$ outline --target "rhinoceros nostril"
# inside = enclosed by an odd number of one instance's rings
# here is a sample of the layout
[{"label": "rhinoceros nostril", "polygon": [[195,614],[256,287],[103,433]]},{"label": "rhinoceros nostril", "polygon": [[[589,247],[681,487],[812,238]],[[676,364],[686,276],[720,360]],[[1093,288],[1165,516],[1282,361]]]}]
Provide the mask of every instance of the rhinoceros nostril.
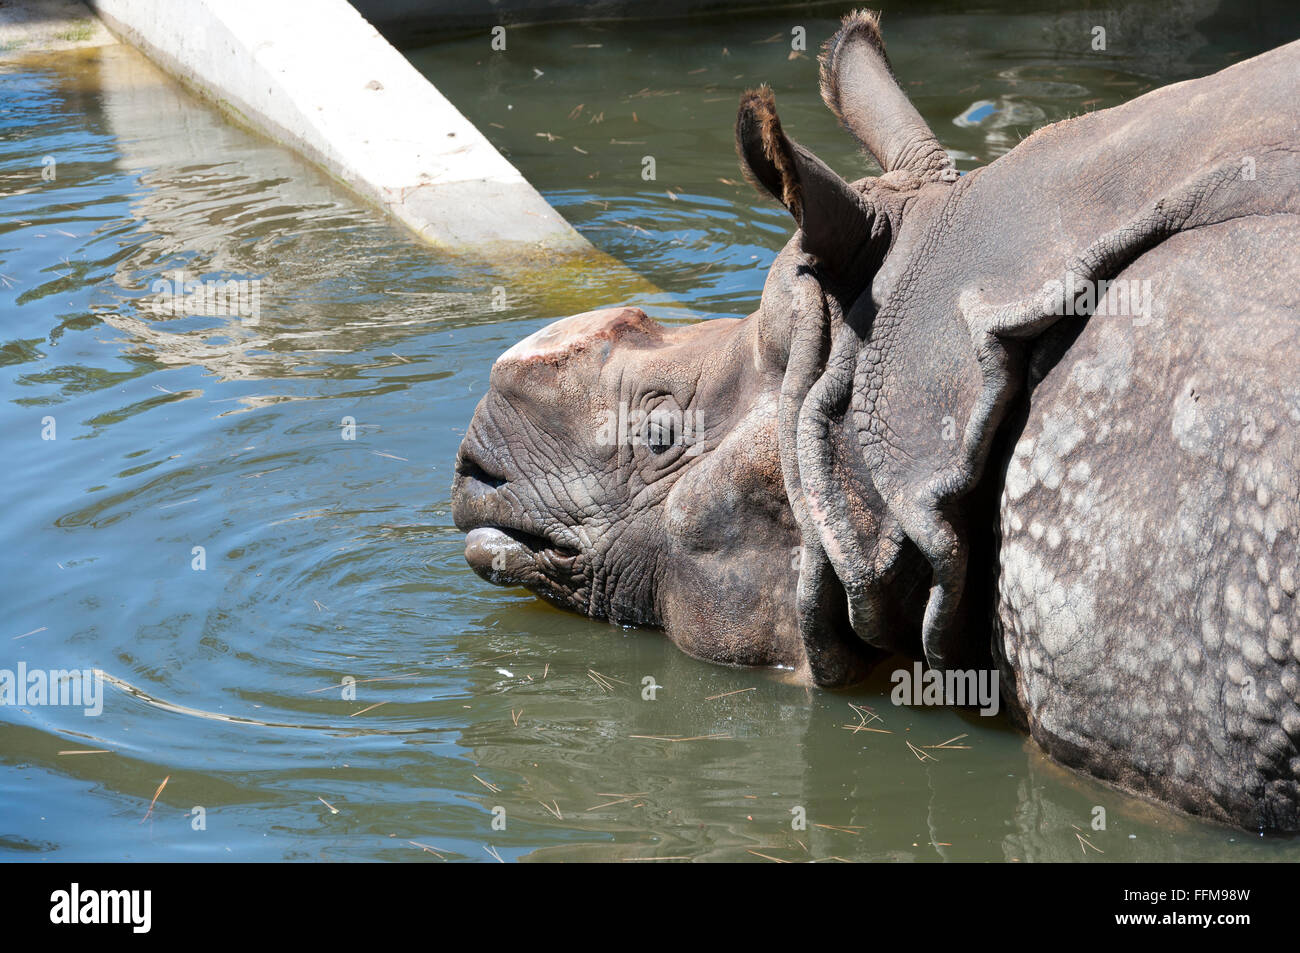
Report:
[{"label": "rhinoceros nostril", "polygon": [[457,463],[456,470],[458,474],[495,489],[507,483],[507,479],[487,470],[473,458],[468,456],[462,456]]}]

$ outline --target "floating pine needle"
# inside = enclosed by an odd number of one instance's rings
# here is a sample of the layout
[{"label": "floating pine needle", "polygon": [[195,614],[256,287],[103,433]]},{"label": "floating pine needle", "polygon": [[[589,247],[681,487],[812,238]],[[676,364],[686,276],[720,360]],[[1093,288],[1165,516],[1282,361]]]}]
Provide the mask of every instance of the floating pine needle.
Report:
[{"label": "floating pine needle", "polygon": [[849,702],[849,707],[859,716],[860,720],[866,723],[877,720],[882,720],[880,716],[867,706],[856,705]]},{"label": "floating pine needle", "polygon": [[1099,848],[1098,848],[1080,833],[1076,832],[1076,836],[1081,846],[1082,853],[1086,856],[1087,852],[1089,848],[1099,853],[1105,853]]},{"label": "floating pine needle", "polygon": [[381,701],[356,712],[352,713],[349,717],[355,717],[375,709],[383,705],[388,704],[388,701]]},{"label": "floating pine needle", "polygon": [[648,796],[645,792],[629,794],[621,794],[597,792],[597,796],[613,798],[613,800],[599,804],[585,810],[584,813],[619,804],[641,797]]},{"label": "floating pine needle", "polygon": [[155,792],[146,813],[139,823],[144,823],[151,815],[158,798],[170,779],[170,774],[163,779]]},{"label": "floating pine needle", "polygon": [[496,850],[495,847],[489,845],[484,847],[485,851],[498,862],[505,863]]},{"label": "floating pine needle", "polygon": [[859,832],[864,826],[839,826],[816,823],[813,826],[825,829],[847,833],[857,836]]},{"label": "floating pine needle", "polygon": [[517,649],[516,651],[504,653],[482,660],[475,664],[483,665],[505,657],[517,655]]},{"label": "floating pine needle", "polygon": [[588,676],[607,692],[613,691],[614,683],[627,684],[625,681],[610,677],[589,668]]},{"label": "floating pine needle", "polygon": [[790,861],[779,858],[750,849],[748,849],[747,852],[754,855],[776,863],[790,863]]},{"label": "floating pine needle", "polygon": [[514,709],[511,709],[511,714],[513,722],[515,727],[518,727],[520,715],[521,716],[524,709],[520,709],[517,713]]},{"label": "floating pine needle", "polygon": [[563,821],[563,816],[558,807],[558,801],[554,800],[553,801],[551,806],[542,801],[538,801],[545,809],[559,820]]},{"label": "floating pine needle", "polygon": [[485,781],[476,775],[472,775],[472,777],[489,790],[494,793],[499,793],[501,789],[493,784]]},{"label": "floating pine needle", "polygon": [[634,857],[620,858],[620,861],[625,862],[660,861],[675,860],[688,860],[693,859],[687,855],[675,855],[673,856],[639,857]]},{"label": "floating pine needle", "polygon": [[408,840],[408,843],[414,846],[418,847],[427,852],[433,853],[441,859],[446,859],[444,853],[438,849],[428,845],[412,840]]},{"label": "floating pine needle", "polygon": [[910,741],[905,741],[908,747],[921,762],[930,761],[937,761],[937,759],[913,745]]},{"label": "floating pine needle", "polygon": [[859,706],[849,702],[849,706],[858,716],[860,721],[856,724],[847,724],[840,727],[854,732],[865,731],[876,733],[893,733],[888,729],[870,727],[870,723],[874,721],[882,721],[879,715],[865,706]]},{"label": "floating pine needle", "polygon": [[756,691],[756,686],[754,687],[746,688],[707,697],[705,700],[713,700],[734,695],[754,691]]},{"label": "floating pine needle", "polygon": [[632,229],[643,234],[649,235],[649,232],[644,228],[635,224],[620,220],[612,220],[615,224]]},{"label": "floating pine needle", "polygon": [[56,752],[60,756],[93,754],[108,753],[112,753],[111,749],[80,749],[76,750],[63,750]]},{"label": "floating pine needle", "polygon": [[731,739],[735,736],[729,733],[716,733],[714,734],[686,737],[655,736],[637,735],[630,735],[629,738],[662,741],[675,743],[682,742],[702,740]]},{"label": "floating pine needle", "polygon": [[584,813],[590,812],[630,801],[632,797],[624,797],[601,803],[585,810]]},{"label": "floating pine needle", "polygon": [[338,809],[323,798],[319,796],[317,799],[329,809],[331,813],[336,815],[340,813],[340,810]]},{"label": "floating pine needle", "polygon": [[340,689],[349,685],[366,683],[371,682],[403,679],[420,677],[419,671],[395,676],[379,676],[363,679],[358,679],[353,682],[345,683],[341,682],[335,685],[329,685],[321,688],[310,690],[306,693],[311,694]]},{"label": "floating pine needle", "polygon": [[939,744],[923,746],[922,747],[929,749],[942,749],[946,750],[965,749],[969,749],[971,745],[956,745],[952,743],[958,741],[967,737],[967,734],[964,733]]}]

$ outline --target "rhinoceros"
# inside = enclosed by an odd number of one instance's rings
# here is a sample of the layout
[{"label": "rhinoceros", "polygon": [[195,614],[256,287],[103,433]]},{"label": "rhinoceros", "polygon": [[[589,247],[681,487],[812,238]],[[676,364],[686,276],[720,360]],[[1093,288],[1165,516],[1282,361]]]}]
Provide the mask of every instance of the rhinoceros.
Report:
[{"label": "rhinoceros", "polygon": [[1055,760],[1181,811],[1251,829],[1300,830],[1300,612],[1297,607],[1300,476],[1300,43],[1292,43],[1206,77],[1158,89],[1126,104],[1043,127],[990,165],[961,174],[893,77],[875,14],[852,13],[821,53],[821,96],[883,172],[849,183],[784,132],[769,88],[747,91],[737,112],[737,151],[747,177],[791,212],[796,230],[769,270],[758,309],[748,317],[664,327],[633,306],[591,311],[554,322],[501,354],[457,456],[452,509],[472,568],[491,582],[524,586],[556,604],[617,623],[659,627],[686,653],[718,663],[787,667],[817,687],[851,686],[889,653],[910,654],[937,672],[995,669],[1011,716]]}]

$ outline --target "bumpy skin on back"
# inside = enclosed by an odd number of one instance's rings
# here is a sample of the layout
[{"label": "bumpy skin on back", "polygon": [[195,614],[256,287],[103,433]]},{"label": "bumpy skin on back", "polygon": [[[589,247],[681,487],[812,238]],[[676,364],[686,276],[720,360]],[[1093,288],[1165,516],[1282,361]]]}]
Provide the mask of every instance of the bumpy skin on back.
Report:
[{"label": "bumpy skin on back", "polygon": [[[960,177],[894,80],[873,13],[853,13],[825,49],[822,96],[885,171],[850,185],[784,133],[770,90],[746,93],[737,116],[737,149],[745,174],[789,210],[798,229],[770,270],[758,311],[746,319],[665,329],[636,309],[610,309],[561,320],[502,355],[459,454],[452,507],[474,569],[493,582],[524,585],[560,605],[619,622],[661,626],[685,652],[720,663],[789,666],[820,687],[852,685],[883,650],[917,653],[938,670],[1000,665],[1012,711],[1060,762],[1186,810],[1249,827],[1300,830],[1300,621],[1296,601],[1300,400],[1300,265],[1300,42],[1100,113],[1044,128],[989,166]],[[1116,280],[1137,299],[1094,314],[1081,290]],[[600,420],[641,413],[612,440]]]},{"label": "bumpy skin on back", "polygon": [[1300,616],[1296,600],[1300,433],[1300,279],[1294,258],[1275,254],[1298,240],[1294,217],[1246,218],[1174,236],[1123,272],[1152,282],[1155,300],[1148,324],[1095,316],[1031,394],[1027,422],[1002,473],[996,654],[1035,739],[1059,760],[1192,811],[1254,827],[1295,829],[1300,768]]},{"label": "bumpy skin on back", "polygon": [[[996,164],[965,177],[917,244],[913,293],[882,308],[856,368],[854,422],[875,485],[934,565],[937,583],[922,638],[934,665],[963,650],[974,620],[934,613],[935,603],[977,578],[978,566],[962,572],[965,527],[982,515],[964,507],[1023,361],[1016,339],[1041,334],[1058,319],[1057,338],[1084,323],[1044,309],[1044,285],[1068,272],[1148,288],[1154,304],[1149,314],[1095,315],[1029,399],[1028,422],[1004,474],[995,651],[1036,740],[1062,761],[1190,810],[1249,826],[1300,827],[1300,614],[1296,602],[1300,396],[1300,161],[1300,45],[1293,44],[1208,78],[1171,87],[1119,108],[1044,129]],[[954,416],[962,437],[945,446],[935,415]],[[1045,361],[1056,343],[1038,345]]]}]

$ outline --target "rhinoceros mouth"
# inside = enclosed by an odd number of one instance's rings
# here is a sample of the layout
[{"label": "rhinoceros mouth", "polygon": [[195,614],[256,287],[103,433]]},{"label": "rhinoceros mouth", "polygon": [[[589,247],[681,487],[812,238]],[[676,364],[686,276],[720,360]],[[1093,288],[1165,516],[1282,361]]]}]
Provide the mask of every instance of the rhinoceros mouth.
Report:
[{"label": "rhinoceros mouth", "polygon": [[490,571],[494,560],[498,561],[497,571],[501,571],[500,560],[515,556],[524,556],[535,562],[546,564],[559,570],[571,571],[580,554],[577,550],[540,535],[512,527],[485,525],[470,529],[466,537],[466,559],[477,572],[481,569]]},{"label": "rhinoceros mouth", "polygon": [[590,614],[580,554],[543,536],[510,527],[481,526],[469,529],[465,541],[465,559],[474,572],[487,582],[502,586],[520,586],[561,608]]},{"label": "rhinoceros mouth", "polygon": [[584,583],[581,551],[541,526],[527,512],[527,483],[514,481],[505,475],[506,468],[494,465],[469,446],[463,448],[458,460],[452,490],[453,517],[458,528],[466,531],[465,558],[470,567],[484,580],[502,586],[522,586],[551,601],[586,610],[580,592]]}]

